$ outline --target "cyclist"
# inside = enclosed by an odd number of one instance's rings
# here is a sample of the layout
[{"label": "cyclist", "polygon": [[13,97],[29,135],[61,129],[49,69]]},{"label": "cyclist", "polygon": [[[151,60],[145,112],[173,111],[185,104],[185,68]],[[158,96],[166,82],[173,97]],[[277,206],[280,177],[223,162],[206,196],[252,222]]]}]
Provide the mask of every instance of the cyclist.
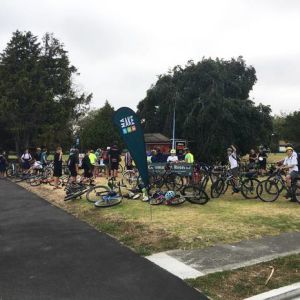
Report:
[{"label": "cyclist", "polygon": [[87,150],[83,159],[82,160],[82,164],[81,166],[84,171],[84,178],[89,179],[92,177],[92,169],[93,171],[90,155],[91,154],[89,150]]},{"label": "cyclist", "polygon": [[251,170],[255,169],[256,166],[257,160],[258,159],[256,151],[253,149],[251,149],[249,155],[249,170]]},{"label": "cyclist", "polygon": [[59,180],[59,176],[60,178],[62,175],[62,149],[61,147],[57,147],[56,152],[54,156],[54,169],[53,173],[54,181],[54,189],[60,189],[61,187],[60,188],[58,184]]},{"label": "cyclist", "polygon": [[70,180],[71,184],[72,183],[76,182],[76,180],[78,173],[78,167],[79,163],[78,152],[76,149],[71,149],[70,151],[70,155],[68,161],[68,167],[71,175]]},{"label": "cyclist", "polygon": [[5,157],[5,152],[2,152],[0,155],[0,178],[3,179],[4,177],[4,176],[6,169],[7,161]]},{"label": "cyclist", "polygon": [[109,164],[111,177],[112,176],[116,178],[118,177],[118,175],[119,163],[121,159],[120,156],[120,152],[117,146],[117,145],[116,141],[111,147],[108,154],[109,158]]},{"label": "cyclist", "polygon": [[175,149],[171,149],[170,154],[170,156],[168,156],[167,161],[167,163],[177,163],[179,160],[177,154],[176,156],[176,151]]},{"label": "cyclist", "polygon": [[265,175],[266,171],[267,160],[268,156],[266,150],[263,146],[260,146],[259,148],[258,159],[259,167],[259,171],[261,175]]},{"label": "cyclist", "polygon": [[[291,197],[291,193],[290,189],[291,189],[292,182],[296,177],[297,179],[299,169],[298,168],[298,163],[297,158],[294,154],[293,156],[294,151],[292,147],[287,147],[286,150],[287,156],[286,156],[282,166],[280,168],[284,170],[287,170],[286,180],[288,189],[288,194],[287,192],[286,198],[290,198]],[[293,198],[291,201],[295,201]]]},{"label": "cyclist", "polygon": [[193,164],[194,162],[194,155],[190,152],[189,148],[185,148],[184,151],[185,149],[185,154],[184,158],[185,157],[184,159],[186,163]]},{"label": "cyclist", "polygon": [[47,164],[47,148],[44,148],[42,152],[41,153],[40,160],[43,167],[45,167]]},{"label": "cyclist", "polygon": [[236,151],[236,149],[232,144],[227,150],[228,159],[230,168],[230,173],[232,174],[234,183],[235,183],[235,186],[238,190],[239,184],[238,177],[239,173],[239,169],[238,158]]},{"label": "cyclist", "polygon": [[27,148],[23,154],[22,154],[21,158],[22,166],[23,170],[28,171],[30,168],[30,162],[32,159],[32,158],[31,154],[30,154],[28,149]]},{"label": "cyclist", "polygon": [[94,150],[89,150],[91,151],[86,151],[89,153],[89,157],[88,155],[90,162],[90,171],[93,176],[96,177],[96,168],[95,168],[97,160],[97,156],[95,155]]}]

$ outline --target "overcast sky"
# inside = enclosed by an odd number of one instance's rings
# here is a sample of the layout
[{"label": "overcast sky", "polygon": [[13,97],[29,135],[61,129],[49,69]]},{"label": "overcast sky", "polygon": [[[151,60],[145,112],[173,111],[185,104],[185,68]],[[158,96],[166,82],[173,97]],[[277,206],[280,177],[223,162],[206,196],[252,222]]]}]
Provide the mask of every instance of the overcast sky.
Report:
[{"label": "overcast sky", "polygon": [[147,90],[156,80],[158,75],[166,72],[175,65],[183,65],[189,60],[199,61],[203,57],[218,57],[227,59],[242,55],[248,64],[254,66],[257,72],[258,81],[250,97],[257,103],[261,102],[272,107],[273,113],[288,112],[300,109],[300,43],[299,39],[300,19],[300,1],[296,0],[175,0],[103,0],[0,0],[0,52],[4,49],[12,34],[17,29],[23,31],[31,31],[36,35],[42,36],[46,32],[52,32],[63,42],[72,62],[79,70],[81,74],[76,81],[82,90],[94,94],[92,106],[100,107],[107,98],[115,108],[126,105],[135,108],[138,102],[144,98]]}]

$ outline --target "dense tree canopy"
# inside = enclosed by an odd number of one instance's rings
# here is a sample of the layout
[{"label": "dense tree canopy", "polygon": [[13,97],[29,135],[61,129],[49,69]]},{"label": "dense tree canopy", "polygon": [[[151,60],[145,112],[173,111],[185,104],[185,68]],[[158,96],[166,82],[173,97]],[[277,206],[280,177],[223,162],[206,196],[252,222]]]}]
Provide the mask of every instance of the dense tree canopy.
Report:
[{"label": "dense tree canopy", "polygon": [[294,112],[286,115],[276,116],[274,119],[274,134],[277,138],[282,139],[293,144],[297,147],[297,151],[300,147],[300,111],[296,111]]},{"label": "dense tree canopy", "polygon": [[78,134],[81,140],[81,149],[90,149],[103,148],[109,146],[115,141],[120,142],[120,136],[118,132],[117,128],[115,128],[112,120],[114,112],[114,108],[106,101],[105,105],[99,109],[90,111],[79,123],[79,128]]},{"label": "dense tree canopy", "polygon": [[237,59],[225,60],[202,59],[198,64],[190,60],[185,67],[177,66],[167,74],[159,76],[157,82],[147,92],[147,97],[138,104],[138,112],[141,117],[146,119],[145,132],[161,132],[170,137],[171,135],[173,108],[176,102],[176,137],[189,139],[192,150],[203,160],[212,160],[221,159],[226,148],[231,144],[236,144],[242,154],[261,143],[268,143],[272,132],[272,120],[270,115],[271,111],[270,107],[261,104],[257,106],[249,99],[249,93],[256,81],[256,73],[254,68],[246,65],[242,57]]},{"label": "dense tree canopy", "polygon": [[57,144],[67,144],[71,142],[72,127],[75,121],[81,114],[85,112],[91,99],[92,95],[78,94],[74,88],[72,82],[72,77],[77,74],[76,68],[71,65],[66,51],[61,43],[52,35],[47,33],[40,44],[37,37],[30,32],[24,32],[16,31],[13,35],[6,48],[0,55],[0,123],[5,124],[4,132],[9,133],[14,142],[17,151],[21,150],[20,147],[28,147],[29,145],[40,144],[52,145]]}]

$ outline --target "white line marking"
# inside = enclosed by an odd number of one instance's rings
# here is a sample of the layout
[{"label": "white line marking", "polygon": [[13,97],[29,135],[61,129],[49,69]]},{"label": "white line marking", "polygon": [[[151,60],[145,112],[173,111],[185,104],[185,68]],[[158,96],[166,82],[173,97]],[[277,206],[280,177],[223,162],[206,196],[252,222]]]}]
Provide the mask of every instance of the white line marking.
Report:
[{"label": "white line marking", "polygon": [[167,254],[162,252],[163,253],[159,253],[148,256],[146,258],[155,264],[166,270],[176,276],[182,279],[195,278],[199,277],[204,275],[204,274],[197,270],[172,257]]},{"label": "white line marking", "polygon": [[282,296],[285,294],[289,294],[291,292],[299,290],[299,294],[292,296],[292,298],[289,298],[288,295],[286,295],[287,297],[286,298],[282,298],[282,297],[279,299],[293,299],[295,300],[300,299],[300,282],[291,285],[276,289],[257,295],[246,299],[244,300],[257,300],[274,299],[272,298],[278,296]]}]

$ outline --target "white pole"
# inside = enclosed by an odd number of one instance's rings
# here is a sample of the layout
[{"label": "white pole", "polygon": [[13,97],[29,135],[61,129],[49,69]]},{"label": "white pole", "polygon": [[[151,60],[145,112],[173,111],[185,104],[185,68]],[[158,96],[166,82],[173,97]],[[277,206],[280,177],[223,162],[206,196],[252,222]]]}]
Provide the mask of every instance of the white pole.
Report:
[{"label": "white pole", "polygon": [[176,102],[177,92],[175,98],[174,103],[173,118],[173,127],[172,142],[172,149],[175,149],[175,135],[176,123],[175,125],[176,121]]}]

